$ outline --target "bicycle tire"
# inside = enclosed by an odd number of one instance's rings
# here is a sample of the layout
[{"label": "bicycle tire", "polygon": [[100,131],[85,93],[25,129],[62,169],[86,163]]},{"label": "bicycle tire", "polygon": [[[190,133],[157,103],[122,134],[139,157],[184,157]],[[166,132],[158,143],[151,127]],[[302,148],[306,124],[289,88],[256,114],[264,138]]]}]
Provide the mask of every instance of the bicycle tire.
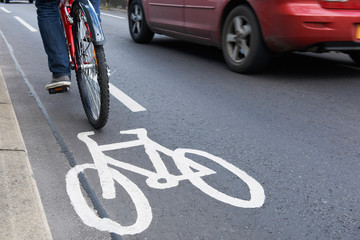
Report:
[{"label": "bicycle tire", "polygon": [[[248,208],[259,208],[264,204],[265,200],[265,195],[264,190],[261,184],[254,179],[245,172],[232,164],[218,157],[206,152],[198,150],[192,149],[179,148],[174,151],[174,160],[179,170],[186,176],[191,176],[189,179],[190,182],[199,189],[206,194],[220,201],[237,207]],[[193,154],[204,157],[214,162],[223,167],[235,175],[240,179],[248,186],[250,193],[250,200],[246,200],[238,198],[233,197],[221,192],[204,181],[201,176],[194,175],[193,168],[198,168],[197,163],[184,155],[187,153]]]},{"label": "bicycle tire", "polygon": [[75,50],[77,65],[76,76],[81,99],[87,117],[90,123],[95,129],[99,129],[105,126],[108,120],[109,108],[109,78],[104,49],[102,45],[94,45],[91,38],[90,30],[85,21],[85,15],[79,4],[73,4],[73,19],[74,17],[73,31]]}]

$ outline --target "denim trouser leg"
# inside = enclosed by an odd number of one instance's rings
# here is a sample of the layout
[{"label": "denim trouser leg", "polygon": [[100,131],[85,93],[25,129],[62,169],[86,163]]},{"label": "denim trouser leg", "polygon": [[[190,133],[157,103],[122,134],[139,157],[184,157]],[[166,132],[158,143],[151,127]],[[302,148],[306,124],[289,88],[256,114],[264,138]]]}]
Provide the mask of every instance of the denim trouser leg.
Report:
[{"label": "denim trouser leg", "polygon": [[100,14],[100,0],[90,0],[90,1],[94,8],[100,21],[101,21]]},{"label": "denim trouser leg", "polygon": [[69,61],[64,32],[58,8],[59,4],[59,0],[37,0],[36,3],[38,19],[38,23],[40,32],[43,42],[45,50],[48,56],[48,62],[49,70],[53,73],[53,77],[58,77],[66,75],[70,75],[70,70]]}]

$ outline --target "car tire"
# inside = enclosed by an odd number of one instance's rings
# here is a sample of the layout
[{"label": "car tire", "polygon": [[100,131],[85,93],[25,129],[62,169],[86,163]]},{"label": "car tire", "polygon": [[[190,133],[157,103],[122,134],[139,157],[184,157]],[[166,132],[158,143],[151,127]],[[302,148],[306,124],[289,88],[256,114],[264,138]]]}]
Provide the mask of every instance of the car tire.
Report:
[{"label": "car tire", "polygon": [[267,64],[270,58],[270,52],[264,42],[258,21],[252,9],[245,5],[241,5],[234,8],[227,16],[222,32],[222,51],[226,62],[231,70],[240,73],[254,73],[263,70]]},{"label": "car tire", "polygon": [[33,0],[29,0],[29,3],[33,3],[34,1]]},{"label": "car tire", "polygon": [[10,1],[9,0],[5,0],[5,3],[9,3]]},{"label": "car tire", "polygon": [[154,36],[154,34],[150,29],[147,24],[144,12],[144,9],[141,0],[134,0],[130,5],[129,9],[128,10],[128,15],[129,31],[132,38],[135,42],[140,43],[150,43]]},{"label": "car tire", "polygon": [[351,58],[356,64],[356,65],[360,66],[360,51],[352,51],[354,52],[350,52],[349,55]]}]

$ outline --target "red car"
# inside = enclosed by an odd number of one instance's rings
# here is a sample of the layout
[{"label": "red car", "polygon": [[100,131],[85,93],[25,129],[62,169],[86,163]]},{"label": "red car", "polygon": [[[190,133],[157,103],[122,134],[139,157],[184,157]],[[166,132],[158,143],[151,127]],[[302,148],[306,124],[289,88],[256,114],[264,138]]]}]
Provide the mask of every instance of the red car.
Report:
[{"label": "red car", "polygon": [[198,43],[217,46],[221,48],[225,59],[231,70],[242,73],[256,72],[264,68],[270,59],[272,54],[293,51],[306,51],[317,52],[340,51],[348,54],[360,66],[360,0],[128,0],[128,11],[129,29],[132,39],[139,43],[147,43],[153,39],[154,33],[166,35]]}]

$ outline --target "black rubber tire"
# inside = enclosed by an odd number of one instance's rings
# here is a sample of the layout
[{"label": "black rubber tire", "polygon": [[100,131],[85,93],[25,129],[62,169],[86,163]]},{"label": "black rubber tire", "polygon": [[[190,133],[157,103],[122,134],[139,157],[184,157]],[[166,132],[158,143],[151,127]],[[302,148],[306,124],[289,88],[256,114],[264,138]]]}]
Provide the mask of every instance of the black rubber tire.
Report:
[{"label": "black rubber tire", "polygon": [[29,3],[33,3],[35,1],[33,0],[29,0]]},{"label": "black rubber tire", "polygon": [[[73,31],[75,50],[78,70],[76,70],[76,74],[80,95],[85,112],[90,123],[95,129],[100,129],[107,123],[109,111],[109,83],[108,70],[103,46],[99,45],[93,45],[89,34],[81,37],[81,33],[88,32],[88,30],[85,26],[85,29],[80,27],[83,23],[82,19],[79,17],[82,11],[81,7],[77,4],[74,4],[72,13],[74,18]],[[85,63],[83,65],[89,64],[89,61],[94,63],[94,68],[88,69],[81,69],[81,63]],[[90,56],[84,61],[81,60],[83,56]],[[91,78],[92,74],[96,74],[97,78]]]},{"label": "black rubber tire", "polygon": [[356,65],[360,66],[360,51],[352,51],[354,52],[350,52],[348,53],[351,58],[356,64]]},{"label": "black rubber tire", "polygon": [[129,9],[128,10],[128,15],[129,31],[132,38],[135,42],[140,43],[147,43],[151,42],[154,36],[154,34],[150,29],[148,26],[145,15],[143,6],[141,0],[134,0],[130,5]]},{"label": "black rubber tire", "polygon": [[[258,72],[264,69],[270,59],[270,52],[266,46],[263,39],[259,23],[254,13],[251,8],[245,5],[241,5],[234,8],[227,16],[222,32],[222,51],[226,62],[231,70],[240,73],[253,73]],[[241,20],[241,27],[235,30],[236,26],[234,24],[236,20]]]},{"label": "black rubber tire", "polygon": [[5,0],[5,3],[9,3],[10,1],[9,0]]}]

